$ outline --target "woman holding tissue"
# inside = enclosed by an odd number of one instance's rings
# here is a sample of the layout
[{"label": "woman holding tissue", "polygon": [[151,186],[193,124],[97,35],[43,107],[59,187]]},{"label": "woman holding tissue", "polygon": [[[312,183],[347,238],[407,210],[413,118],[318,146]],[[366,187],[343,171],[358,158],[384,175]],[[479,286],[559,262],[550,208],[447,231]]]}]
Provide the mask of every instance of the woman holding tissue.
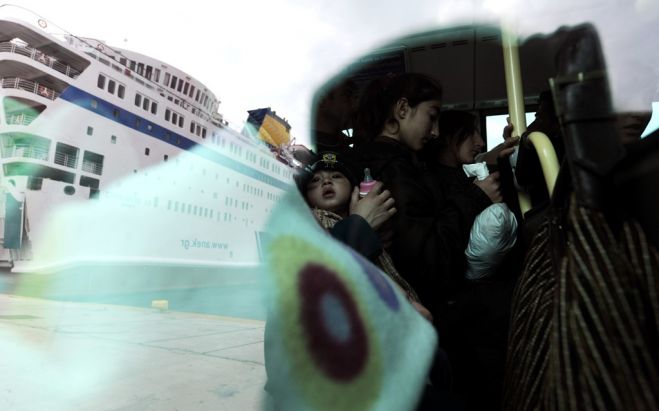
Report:
[{"label": "woman holding tissue", "polygon": [[[475,158],[485,147],[478,128],[476,117],[467,112],[455,111],[444,111],[439,118],[439,136],[423,148],[422,157],[428,165],[428,172],[437,188],[449,198],[469,193],[473,203],[463,206],[472,208],[475,223],[465,228],[463,234],[470,242],[464,243],[455,275],[460,276],[466,280],[460,292],[455,295],[445,314],[445,348],[453,364],[456,388],[465,399],[467,409],[495,409],[499,406],[504,363],[510,301],[514,275],[494,274],[507,266],[497,266],[515,242],[515,232],[517,224],[512,214],[503,203],[498,185],[498,172],[490,174],[486,163],[474,163]],[[515,141],[511,139],[497,149],[504,155],[509,154]],[[487,197],[493,203],[486,208],[482,207],[483,197]],[[488,179],[495,179],[497,185],[484,184]]]}]

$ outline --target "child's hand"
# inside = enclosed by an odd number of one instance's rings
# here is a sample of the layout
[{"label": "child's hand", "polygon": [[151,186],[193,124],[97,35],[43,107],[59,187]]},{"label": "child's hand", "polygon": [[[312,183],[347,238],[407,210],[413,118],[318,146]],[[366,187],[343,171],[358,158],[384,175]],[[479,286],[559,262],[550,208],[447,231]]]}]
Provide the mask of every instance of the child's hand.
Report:
[{"label": "child's hand", "polygon": [[388,190],[380,191],[383,185],[380,181],[373,186],[369,193],[363,198],[359,200],[359,191],[356,186],[352,193],[350,205],[350,215],[355,214],[359,215],[366,220],[375,231],[396,212],[394,205],[395,202]]}]

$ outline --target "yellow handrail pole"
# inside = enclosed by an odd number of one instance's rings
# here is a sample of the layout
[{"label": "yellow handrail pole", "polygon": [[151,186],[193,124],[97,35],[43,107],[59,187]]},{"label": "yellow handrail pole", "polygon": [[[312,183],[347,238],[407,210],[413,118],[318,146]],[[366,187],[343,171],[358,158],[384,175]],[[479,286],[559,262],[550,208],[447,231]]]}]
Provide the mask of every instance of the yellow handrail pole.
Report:
[{"label": "yellow handrail pole", "polygon": [[559,170],[560,165],[553,145],[547,136],[547,135],[541,132],[531,132],[528,137],[536,151],[540,162],[550,198],[552,196]]},{"label": "yellow handrail pole", "polygon": [[[502,26],[502,44],[506,86],[509,114],[512,124],[514,125],[513,136],[521,136],[526,129],[526,123],[524,101],[524,96],[519,59],[518,41],[516,36],[512,32],[506,28]],[[529,196],[525,193],[518,190],[518,199],[522,215],[531,208],[531,204]]]},{"label": "yellow handrail pole", "polygon": [[509,115],[512,123],[514,124],[513,136],[521,136],[526,129],[526,124],[524,100],[524,96],[519,59],[518,40],[514,34],[504,28],[502,31],[502,44],[507,95]]}]

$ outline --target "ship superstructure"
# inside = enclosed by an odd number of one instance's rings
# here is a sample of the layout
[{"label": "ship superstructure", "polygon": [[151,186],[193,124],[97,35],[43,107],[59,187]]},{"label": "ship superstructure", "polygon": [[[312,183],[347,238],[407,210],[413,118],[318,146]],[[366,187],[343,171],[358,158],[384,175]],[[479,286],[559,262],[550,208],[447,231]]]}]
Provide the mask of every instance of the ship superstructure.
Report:
[{"label": "ship superstructure", "polygon": [[15,272],[51,271],[66,265],[129,261],[137,263],[209,266],[234,266],[258,264],[258,239],[270,211],[291,183],[292,170],[274,157],[265,144],[236,132],[218,112],[220,100],[200,82],[184,72],[161,61],[130,51],[111,47],[98,40],[50,33],[50,22],[37,17],[28,22],[0,16],[0,134],[3,191],[0,207],[2,223],[2,263]]}]

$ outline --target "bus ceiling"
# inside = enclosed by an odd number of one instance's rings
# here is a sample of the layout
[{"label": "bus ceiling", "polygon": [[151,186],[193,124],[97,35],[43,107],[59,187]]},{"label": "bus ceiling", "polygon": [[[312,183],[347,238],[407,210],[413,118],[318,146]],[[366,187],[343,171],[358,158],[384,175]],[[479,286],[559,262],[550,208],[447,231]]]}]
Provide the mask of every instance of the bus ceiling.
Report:
[{"label": "bus ceiling", "polygon": [[[443,88],[443,107],[449,109],[472,110],[505,110],[508,106],[505,78],[501,28],[493,26],[478,25],[474,26],[463,26],[420,33],[404,37],[389,43],[358,59],[336,76],[341,79],[350,78],[361,89],[374,78],[390,73],[416,72],[428,75],[441,83]],[[556,71],[554,58],[568,30],[560,30],[550,35],[537,35],[526,38],[519,45],[519,57],[525,104],[535,104],[540,93],[549,88],[548,80]],[[328,93],[333,84],[338,84],[340,80],[334,79],[318,92],[321,96]]]}]

